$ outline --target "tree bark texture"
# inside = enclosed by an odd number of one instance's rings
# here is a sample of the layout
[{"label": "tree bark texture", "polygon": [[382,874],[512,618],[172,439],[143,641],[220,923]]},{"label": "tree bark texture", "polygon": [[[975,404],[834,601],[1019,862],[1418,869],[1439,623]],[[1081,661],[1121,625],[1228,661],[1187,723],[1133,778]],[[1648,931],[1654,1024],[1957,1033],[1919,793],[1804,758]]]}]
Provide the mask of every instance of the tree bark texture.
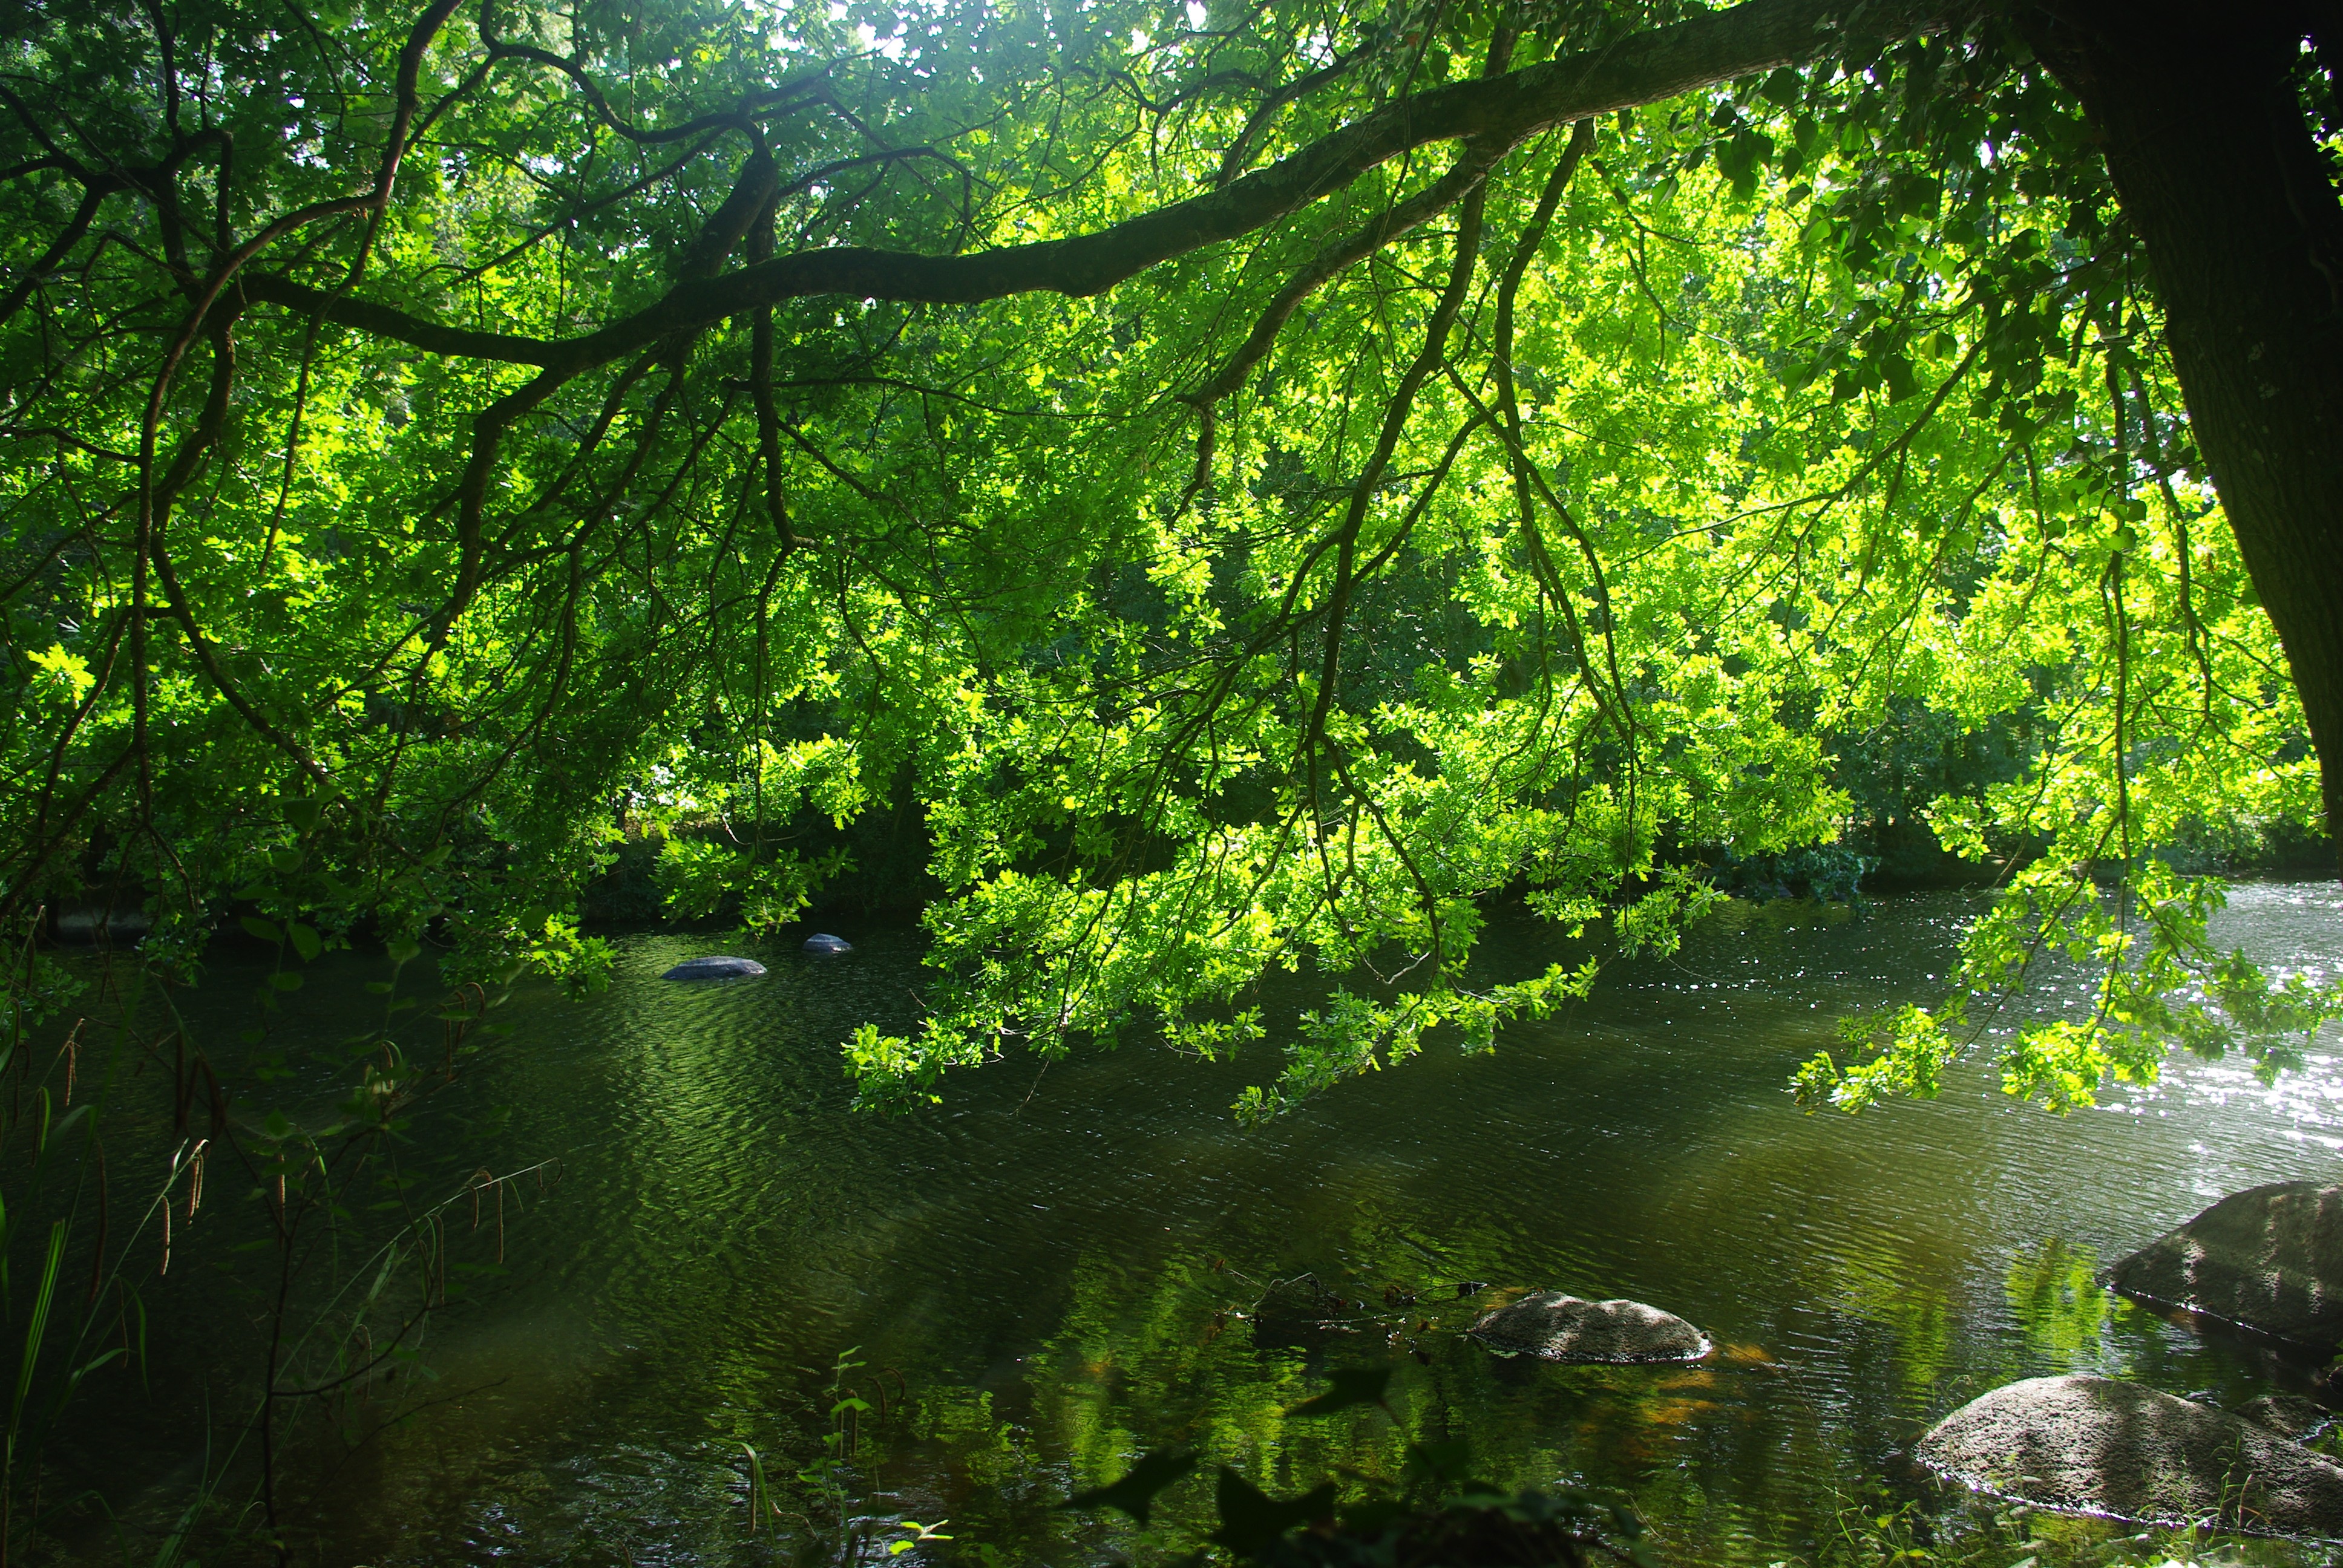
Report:
[{"label": "tree bark texture", "polygon": [[2216,7],[2178,0],[2056,0],[2026,20],[2036,53],[2078,97],[2097,133],[2126,216],[2144,240],[2194,435],[2291,667],[2321,766],[2328,832],[2343,853],[2343,210],[2291,75],[2324,7],[2254,1]]}]

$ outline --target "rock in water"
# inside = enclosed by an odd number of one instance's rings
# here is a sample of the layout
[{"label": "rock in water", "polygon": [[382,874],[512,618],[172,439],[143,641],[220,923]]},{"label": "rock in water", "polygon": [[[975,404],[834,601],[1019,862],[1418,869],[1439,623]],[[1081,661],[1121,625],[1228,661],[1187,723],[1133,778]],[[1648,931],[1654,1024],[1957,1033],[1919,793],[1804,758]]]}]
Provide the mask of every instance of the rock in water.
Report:
[{"label": "rock in water", "polygon": [[2236,1413],[2244,1420],[2298,1442],[2308,1442],[2337,1422],[2336,1414],[2313,1400],[2300,1394],[2281,1392],[2261,1395],[2238,1407]]},{"label": "rock in water", "polygon": [[2109,1281],[2117,1291],[2157,1308],[2184,1310],[2252,1330],[2315,1353],[2326,1354],[2343,1342],[2343,1186],[2294,1182],[2268,1185],[2231,1195],[2112,1267]]},{"label": "rock in water", "polygon": [[662,978],[672,980],[685,980],[760,976],[766,973],[764,966],[753,960],[731,956],[717,955],[694,959],[679,964],[666,971]]},{"label": "rock in water", "polygon": [[1915,1456],[1928,1469],[1967,1488],[2065,1512],[2112,1516],[2146,1524],[2177,1525],[2206,1519],[2259,1534],[2343,1537],[2343,1467],[2263,1427],[2210,1407],[2131,1383],[2091,1375],[2029,1379],[1995,1390],[1949,1415],[1921,1440]]},{"label": "rock in water", "polygon": [[1710,1354],[1711,1341],[1687,1322],[1644,1303],[1625,1300],[1591,1301],[1543,1290],[1482,1315],[1468,1332],[1493,1350],[1505,1354],[1525,1354],[1554,1362],[1623,1363],[1695,1362]]},{"label": "rock in water", "polygon": [[825,933],[817,933],[805,940],[803,950],[808,955],[820,956],[845,954],[853,950],[850,943],[837,936]]}]

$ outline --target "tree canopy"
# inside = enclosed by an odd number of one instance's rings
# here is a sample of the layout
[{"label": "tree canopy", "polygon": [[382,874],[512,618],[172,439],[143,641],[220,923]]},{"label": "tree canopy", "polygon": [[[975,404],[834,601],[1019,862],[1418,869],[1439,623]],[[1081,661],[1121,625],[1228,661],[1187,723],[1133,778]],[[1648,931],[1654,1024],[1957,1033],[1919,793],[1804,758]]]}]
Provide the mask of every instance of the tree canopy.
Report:
[{"label": "tree canopy", "polygon": [[[577,926],[579,891],[627,841],[656,840],[669,909],[777,926],[847,873],[835,827],[897,810],[929,837],[933,986],[915,1033],[859,1032],[846,1054],[872,1103],[929,1093],[949,1067],[1143,1029],[1205,1055],[1272,1038],[1285,1060],[1239,1107],[1259,1116],[1450,1031],[1471,1048],[1593,983],[1583,951],[1533,977],[1485,975],[1472,958],[1492,898],[1513,890],[1563,931],[1664,948],[1731,864],[1836,841],[1851,810],[1843,761],[1912,713],[1996,744],[2006,767],[1924,808],[1946,848],[2001,865],[2002,890],[1943,1006],[1862,1021],[1800,1081],[1818,1103],[1923,1091],[2043,952],[2102,966],[2096,1018],[1999,1033],[2012,1090],[2065,1107],[2180,1042],[2278,1065],[2331,1000],[2207,944],[2218,883],[2178,868],[2327,814],[2315,739],[2343,746],[2332,532],[2338,411],[2335,35],[2278,6],[2147,27],[2133,7],[1910,0],[1603,0],[859,5],[629,0],[154,0],[20,5],[0,69],[0,586],[11,699],[0,726],[0,921],[20,939],[65,900],[146,905],[150,961],[185,974],[223,922],[313,954],[364,935],[444,943],[459,978],[533,967],[590,987],[609,956]],[[1305,964],[1335,978],[1322,1007],[1266,1019],[1254,982]],[[2210,117],[2199,170],[2144,140],[2152,116]],[[11,972],[20,1010],[55,980],[29,959]]]}]

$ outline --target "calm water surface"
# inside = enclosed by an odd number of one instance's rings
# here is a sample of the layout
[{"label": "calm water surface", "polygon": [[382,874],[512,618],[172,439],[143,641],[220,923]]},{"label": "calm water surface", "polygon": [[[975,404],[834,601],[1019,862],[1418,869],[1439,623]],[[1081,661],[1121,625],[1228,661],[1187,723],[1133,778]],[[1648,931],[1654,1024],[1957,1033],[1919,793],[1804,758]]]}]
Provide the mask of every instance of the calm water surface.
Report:
[{"label": "calm water surface", "polygon": [[[1810,1549],[1815,1530],[1933,1417],[1998,1382],[2052,1371],[2098,1370],[2237,1400],[2267,1387],[2254,1364],[2104,1295],[2094,1270],[2228,1191],[2270,1180],[2333,1177],[2343,1143],[2343,1050],[2268,1090],[2237,1064],[2176,1063],[2164,1082],[2062,1121],[2003,1100],[1983,1070],[1956,1071],[1944,1098],[1848,1118],[1800,1114],[1783,1084],[1846,1010],[1935,996],[1968,904],[1936,896],[1882,901],[1851,922],[1736,906],[1670,960],[1618,968],[1574,1011],[1507,1032],[1490,1058],[1441,1050],[1339,1090],[1266,1131],[1240,1130],[1226,1111],[1241,1086],[1274,1074],[1273,1051],[1212,1067],[1140,1046],[1049,1066],[1016,1060],[951,1081],[941,1104],[883,1121],[847,1111],[835,1041],[874,1010],[906,1020],[920,976],[911,935],[840,927],[859,950],[826,963],[776,947],[764,980],[678,986],[656,978],[706,939],[628,938],[615,986],[587,1004],[525,992],[507,1009],[516,1034],[430,1110],[417,1135],[443,1157],[501,1171],[551,1158],[558,1181],[522,1187],[505,1214],[506,1265],[432,1328],[429,1386],[400,1422],[312,1435],[322,1560],[337,1563],[678,1563],[784,1561],[807,1540],[799,1522],[746,1536],[742,1442],[784,1476],[817,1454],[829,1367],[853,1348],[860,1417],[850,1507],[883,1543],[894,1520],[948,1518],[954,1541],[902,1559],[1086,1563],[1162,1557],[1165,1542],[1208,1521],[1209,1484],[1191,1480],[1164,1496],[1168,1534],[1052,1509],[1070,1487],[1113,1479],[1144,1448],[1187,1446],[1292,1493],[1343,1467],[1395,1473],[1401,1441],[1381,1412],[1287,1424],[1279,1412],[1321,1389],[1325,1366],[1397,1362],[1393,1404],[1414,1435],[1466,1437],[1491,1479],[1526,1485],[1571,1478],[1631,1492],[1678,1562],[1769,1563]],[[1457,1301],[1459,1281],[1641,1299],[1693,1319],[1725,1349],[1698,1370],[1560,1368],[1495,1360],[1454,1334],[1493,1295]],[[2262,958],[2328,969],[2343,960],[2343,892],[2324,884],[2239,888],[2222,934]],[[1271,1345],[1229,1313],[1270,1280],[1308,1271],[1386,1322],[1322,1342]],[[313,1028],[328,1029],[370,972],[356,962],[301,995]],[[1525,927],[1494,933],[1489,961],[1517,972],[1545,961],[1553,939]],[[782,1503],[821,1525],[831,1517],[789,1482]],[[193,1378],[192,1351],[159,1375]]]}]

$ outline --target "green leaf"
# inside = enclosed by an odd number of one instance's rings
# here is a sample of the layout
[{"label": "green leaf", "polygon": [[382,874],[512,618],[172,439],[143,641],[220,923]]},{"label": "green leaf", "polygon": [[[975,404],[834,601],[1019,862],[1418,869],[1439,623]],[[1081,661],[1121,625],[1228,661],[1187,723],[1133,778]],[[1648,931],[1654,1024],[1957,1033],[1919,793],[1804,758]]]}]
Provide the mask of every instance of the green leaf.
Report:
[{"label": "green leaf", "polygon": [[1901,354],[1892,354],[1881,361],[1882,377],[1892,401],[1899,402],[1916,395],[1919,390],[1919,384],[1911,362]]},{"label": "green leaf", "polygon": [[273,922],[259,917],[247,916],[240,918],[240,924],[246,932],[258,940],[273,944],[281,944],[285,940],[285,932]]},{"label": "green leaf", "polygon": [[322,949],[322,942],[319,935],[312,927],[297,922],[288,922],[286,930],[295,950],[305,962],[316,960]]},{"label": "green leaf", "polygon": [[1145,1452],[1123,1478],[1109,1485],[1078,1493],[1057,1506],[1076,1511],[1112,1506],[1129,1514],[1141,1526],[1148,1524],[1152,1500],[1161,1492],[1194,1470],[1197,1461],[1192,1454],[1170,1451]]},{"label": "green leaf", "polygon": [[1219,1471],[1216,1497],[1221,1523],[1207,1538],[1241,1555],[1251,1555],[1290,1530],[1332,1519],[1337,1494],[1336,1484],[1330,1481],[1289,1502],[1272,1499],[1225,1464]]},{"label": "green leaf", "polygon": [[269,983],[277,991],[290,992],[301,988],[304,977],[297,971],[285,970],[274,973],[269,978]]},{"label": "green leaf", "polygon": [[1332,1370],[1328,1374],[1332,1386],[1329,1392],[1302,1402],[1284,1413],[1290,1418],[1322,1415],[1364,1404],[1383,1404],[1392,1369],[1385,1367]]},{"label": "green leaf", "polygon": [[1405,1468],[1408,1474],[1444,1484],[1453,1484],[1463,1479],[1471,1463],[1471,1452],[1468,1441],[1462,1438],[1432,1442],[1412,1444],[1408,1450]]}]

